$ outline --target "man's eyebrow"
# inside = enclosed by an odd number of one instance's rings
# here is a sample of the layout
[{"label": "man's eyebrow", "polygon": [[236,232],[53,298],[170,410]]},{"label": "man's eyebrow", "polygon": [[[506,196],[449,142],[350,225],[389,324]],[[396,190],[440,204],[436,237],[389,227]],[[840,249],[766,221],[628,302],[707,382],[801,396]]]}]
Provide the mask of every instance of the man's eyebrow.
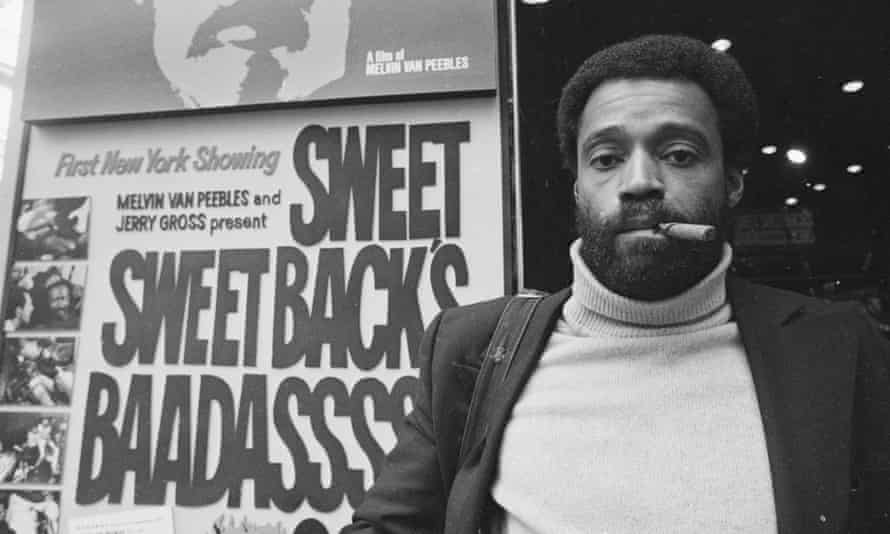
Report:
[{"label": "man's eyebrow", "polygon": [[712,144],[704,133],[700,128],[686,123],[670,122],[659,126],[653,135],[652,140],[657,143],[674,138],[686,138],[698,144],[702,149],[713,150]]},{"label": "man's eyebrow", "polygon": [[606,139],[626,138],[627,134],[626,130],[622,127],[618,125],[613,125],[595,131],[586,136],[584,139],[580,149],[580,153],[584,154],[599,142]]}]

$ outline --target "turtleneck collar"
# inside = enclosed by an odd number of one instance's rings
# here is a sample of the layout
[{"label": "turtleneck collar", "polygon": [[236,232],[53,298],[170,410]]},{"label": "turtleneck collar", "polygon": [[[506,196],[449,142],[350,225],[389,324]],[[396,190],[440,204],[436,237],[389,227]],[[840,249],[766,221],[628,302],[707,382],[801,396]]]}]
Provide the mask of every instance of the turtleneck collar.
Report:
[{"label": "turtleneck collar", "polygon": [[571,296],[563,307],[563,318],[573,330],[585,335],[600,334],[623,337],[665,335],[694,331],[719,325],[729,320],[730,312],[726,296],[726,272],[732,260],[732,250],[729,244],[724,244],[723,256],[714,270],[689,290],[668,299],[652,302],[629,299],[613,292],[601,284],[594,276],[580,257],[580,240],[576,240],[570,247],[570,255],[573,266],[574,277]]}]

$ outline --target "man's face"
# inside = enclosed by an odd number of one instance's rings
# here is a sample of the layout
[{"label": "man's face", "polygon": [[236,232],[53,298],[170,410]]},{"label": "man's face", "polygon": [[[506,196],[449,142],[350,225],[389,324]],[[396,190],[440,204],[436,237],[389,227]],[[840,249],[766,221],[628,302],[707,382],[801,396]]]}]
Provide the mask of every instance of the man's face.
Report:
[{"label": "man's face", "polygon": [[71,303],[70,292],[67,286],[61,284],[52,287],[48,289],[49,306],[51,311],[56,319],[65,320],[70,318],[71,314]]},{"label": "man's face", "polygon": [[684,222],[715,225],[724,237],[728,207],[740,201],[742,190],[742,174],[724,168],[717,112],[706,93],[698,86],[685,80],[637,80],[614,80],[603,83],[590,96],[579,120],[577,145],[576,218],[582,241],[581,256],[600,282],[617,293],[636,300],[661,300],[678,294],[695,284],[716,266],[722,254],[722,240],[705,243],[672,239],[651,230],[659,222]]},{"label": "man's face", "polygon": [[161,70],[187,107],[220,106],[302,98],[329,82],[342,76],[344,72],[351,0],[190,0],[185,8],[181,0],[154,0],[154,52]]}]

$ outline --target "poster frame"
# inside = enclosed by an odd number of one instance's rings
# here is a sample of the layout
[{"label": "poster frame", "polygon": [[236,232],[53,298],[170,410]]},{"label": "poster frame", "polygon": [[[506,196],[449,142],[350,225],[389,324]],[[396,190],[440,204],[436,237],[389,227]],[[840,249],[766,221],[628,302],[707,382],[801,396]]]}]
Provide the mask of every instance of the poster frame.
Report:
[{"label": "poster frame", "polygon": [[[10,226],[7,230],[8,241],[3,264],[5,269],[1,272],[5,275],[9,273],[14,261],[14,249],[16,242],[16,216],[21,210],[26,167],[30,146],[31,123],[24,122],[22,131],[21,146],[19,151],[17,164],[18,166],[15,180],[10,217]],[[7,307],[9,295],[6,290],[5,276],[0,282],[0,309],[5,314]],[[8,335],[0,329],[0,342],[5,342]]]}]

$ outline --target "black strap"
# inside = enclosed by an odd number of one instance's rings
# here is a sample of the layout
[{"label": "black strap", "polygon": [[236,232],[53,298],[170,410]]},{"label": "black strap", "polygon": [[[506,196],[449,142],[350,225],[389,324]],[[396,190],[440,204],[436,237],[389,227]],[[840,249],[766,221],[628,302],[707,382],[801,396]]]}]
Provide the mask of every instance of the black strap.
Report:
[{"label": "black strap", "polygon": [[518,347],[536,307],[545,294],[538,292],[526,291],[512,297],[508,302],[500,317],[484,355],[474,388],[462,437],[459,455],[459,465],[463,461],[468,452],[487,431],[490,412],[495,397],[506,378]]}]

